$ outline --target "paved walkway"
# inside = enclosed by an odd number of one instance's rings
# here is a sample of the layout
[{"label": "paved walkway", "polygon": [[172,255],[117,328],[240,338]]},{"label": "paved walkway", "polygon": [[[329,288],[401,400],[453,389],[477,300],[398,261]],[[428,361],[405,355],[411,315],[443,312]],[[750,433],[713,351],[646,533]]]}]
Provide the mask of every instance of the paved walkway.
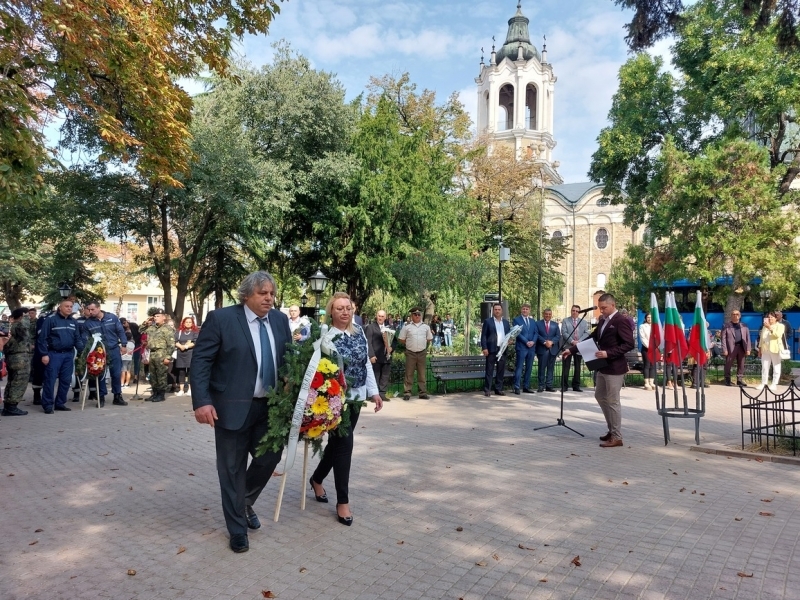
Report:
[{"label": "paved walkway", "polygon": [[[302,454],[290,474],[279,523],[271,521],[279,480],[270,483],[256,506],[264,527],[250,536],[250,552],[236,556],[230,550],[221,512],[211,429],[195,423],[188,398],[173,397],[158,405],[141,402],[48,415],[31,406],[29,416],[0,419],[0,599],[259,599],[266,590],[280,599],[510,598],[595,599],[797,599],[800,588],[800,467],[690,452],[695,436],[690,422],[672,421],[672,443],[665,447],[651,392],[626,388],[623,392],[625,448],[599,449],[597,437],[605,432],[602,416],[590,392],[566,394],[565,422],[586,435],[585,439],[560,426],[534,432],[534,426],[553,424],[558,414],[557,393],[485,398],[480,394],[454,394],[407,402],[393,399],[379,415],[364,412],[358,426],[351,493],[355,524],[348,529],[335,521],[335,504],[316,504],[301,480]],[[708,414],[701,422],[702,447],[737,448],[741,432],[737,389],[714,386],[709,390]],[[300,493],[308,494],[307,510],[299,511]],[[333,498],[333,481],[325,482]]]}]

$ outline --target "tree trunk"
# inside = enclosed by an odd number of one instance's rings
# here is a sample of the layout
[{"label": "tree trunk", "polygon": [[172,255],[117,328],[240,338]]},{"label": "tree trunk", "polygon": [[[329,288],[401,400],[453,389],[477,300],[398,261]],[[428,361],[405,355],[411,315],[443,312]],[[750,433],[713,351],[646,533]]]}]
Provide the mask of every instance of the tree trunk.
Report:
[{"label": "tree trunk", "polygon": [[735,277],[731,291],[727,297],[724,314],[724,322],[727,323],[730,321],[730,317],[733,310],[742,310],[744,302],[744,292],[743,287],[737,277]]},{"label": "tree trunk", "polygon": [[12,311],[18,308],[22,307],[22,291],[21,286],[15,284],[10,280],[6,280],[2,282],[4,299],[10,311]]},{"label": "tree trunk", "polygon": [[471,303],[468,297],[466,301],[465,321],[464,332],[465,342],[463,355],[470,355],[470,319]]}]

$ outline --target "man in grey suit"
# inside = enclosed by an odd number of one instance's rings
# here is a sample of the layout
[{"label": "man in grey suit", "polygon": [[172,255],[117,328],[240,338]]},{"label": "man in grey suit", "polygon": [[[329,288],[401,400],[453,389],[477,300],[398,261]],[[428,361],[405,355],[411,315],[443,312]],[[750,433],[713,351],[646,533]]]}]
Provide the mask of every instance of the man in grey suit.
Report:
[{"label": "man in grey suit", "polygon": [[[588,333],[588,324],[585,320],[581,321],[580,310],[580,306],[574,304],[571,308],[571,313],[570,317],[563,320],[561,326],[562,347],[568,349],[572,346],[585,339]],[[581,392],[580,383],[581,361],[581,355],[577,353],[568,355],[563,361],[562,368],[562,387],[565,391],[569,385],[569,373],[571,364],[574,360],[574,370],[572,380],[572,387],[574,391]]]},{"label": "man in grey suit", "polygon": [[[223,512],[230,537],[230,547],[235,552],[246,552],[249,548],[247,529],[259,529],[260,522],[252,507],[281,459],[281,452],[268,452],[259,457],[255,456],[256,447],[268,428],[267,392],[277,385],[277,375],[284,361],[285,350],[292,337],[287,316],[273,308],[276,292],[276,285],[271,275],[264,270],[247,275],[238,289],[239,304],[210,312],[203,324],[195,346],[191,363],[193,405],[196,420],[214,428],[215,432],[218,478],[220,482]],[[248,468],[248,454],[253,457]]]}]

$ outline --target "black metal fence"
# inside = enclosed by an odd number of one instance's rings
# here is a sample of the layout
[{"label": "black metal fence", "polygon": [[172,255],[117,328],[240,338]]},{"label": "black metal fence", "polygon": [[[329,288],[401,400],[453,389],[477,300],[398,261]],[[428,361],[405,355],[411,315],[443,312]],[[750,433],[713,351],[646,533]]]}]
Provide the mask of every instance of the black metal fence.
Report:
[{"label": "black metal fence", "polygon": [[742,448],[746,446],[748,437],[750,444],[760,444],[767,452],[777,450],[790,451],[795,457],[800,447],[800,391],[793,380],[787,388],[779,393],[774,393],[767,386],[754,396],[742,389],[741,394]]}]

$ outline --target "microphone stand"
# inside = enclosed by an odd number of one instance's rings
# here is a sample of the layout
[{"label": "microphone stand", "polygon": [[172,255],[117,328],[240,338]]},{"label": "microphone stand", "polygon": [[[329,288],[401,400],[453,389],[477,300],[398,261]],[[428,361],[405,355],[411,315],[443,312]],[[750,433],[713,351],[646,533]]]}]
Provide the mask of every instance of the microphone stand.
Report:
[{"label": "microphone stand", "polygon": [[[555,425],[544,426],[532,429],[535,431],[559,426],[564,427],[576,434],[582,437],[586,437],[583,434],[572,428],[567,425],[564,420],[564,393],[565,387],[564,383],[563,358],[562,361],[562,373],[560,389],[560,415]],[[564,340],[560,346],[557,354],[561,355],[566,348],[569,340]],[[585,311],[576,325],[576,328],[585,320],[585,316],[591,311]]]}]

